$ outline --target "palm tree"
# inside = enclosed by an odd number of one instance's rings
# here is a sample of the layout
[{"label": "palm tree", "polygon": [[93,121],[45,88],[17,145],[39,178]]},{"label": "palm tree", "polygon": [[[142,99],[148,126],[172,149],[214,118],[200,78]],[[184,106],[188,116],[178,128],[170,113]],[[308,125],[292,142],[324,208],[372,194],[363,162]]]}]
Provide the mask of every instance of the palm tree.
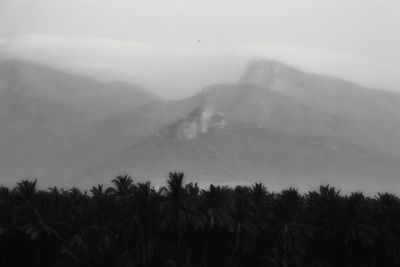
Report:
[{"label": "palm tree", "polygon": [[289,264],[294,266],[298,266],[302,264],[301,260],[306,251],[308,240],[311,235],[312,230],[308,225],[304,224],[303,218],[301,216],[304,211],[304,198],[299,193],[297,189],[290,188],[290,189],[282,191],[277,197],[275,207],[276,231],[276,245],[281,257],[286,259]]},{"label": "palm tree", "polygon": [[135,189],[132,195],[132,202],[134,210],[132,221],[132,225],[134,229],[134,234],[136,242],[136,250],[137,260],[141,266],[146,266],[147,262],[153,253],[152,247],[150,243],[154,245],[157,240],[155,240],[155,233],[156,229],[155,221],[157,220],[158,196],[155,190],[151,186],[149,181],[145,183],[139,183]]},{"label": "palm tree", "polygon": [[374,251],[378,251],[377,262],[383,265],[391,266],[400,265],[400,256],[399,258],[400,250],[400,227],[399,223],[400,219],[400,202],[399,198],[392,194],[386,193],[379,193],[374,204],[374,212],[373,216],[374,220],[374,224],[379,234],[379,238],[376,241]]},{"label": "palm tree", "polygon": [[228,202],[230,194],[226,188],[222,188],[219,186],[215,186],[211,184],[208,190],[202,190],[201,193],[202,200],[200,205],[202,212],[205,217],[204,226],[204,242],[202,252],[202,262],[203,266],[207,266],[210,264],[207,260],[208,254],[213,254],[210,256],[214,256],[222,257],[221,249],[226,247],[225,241],[219,244],[216,242],[224,238],[221,233],[224,232],[226,226],[231,220],[228,214]]},{"label": "palm tree", "polygon": [[133,181],[131,177],[127,175],[123,176],[119,176],[112,180],[113,185],[114,183],[115,188],[110,188],[107,190],[108,192],[109,193],[116,196],[126,196],[133,192],[134,184],[133,186]]},{"label": "palm tree", "polygon": [[98,184],[96,188],[94,185],[90,191],[92,194],[93,198],[98,199],[100,199],[106,195],[106,191],[103,188],[103,184],[99,184],[99,186]]},{"label": "palm tree", "polygon": [[253,250],[254,250],[257,236],[259,235],[259,231],[256,226],[255,221],[255,215],[250,198],[250,189],[246,187],[237,186],[234,191],[233,198],[231,202],[231,208],[229,214],[230,219],[227,225],[227,229],[232,235],[230,247],[231,252],[228,259],[227,263],[232,265],[239,261],[239,258],[234,259],[235,255],[237,256],[243,253],[248,253]]},{"label": "palm tree", "polygon": [[[46,261],[42,256],[43,248],[48,250],[49,252],[52,247],[48,244],[55,244],[61,242],[62,238],[56,229],[48,222],[53,219],[43,216],[37,207],[32,204],[28,200],[25,204],[18,209],[17,213],[18,219],[15,223],[15,225],[19,232],[20,232],[29,238],[36,246],[36,266],[41,266]],[[49,217],[56,216],[53,214],[48,214]]]},{"label": "palm tree", "polygon": [[269,193],[267,189],[263,184],[259,183],[255,183],[250,189],[250,195],[251,207],[253,211],[255,218],[255,222],[257,226],[260,230],[265,230],[268,228],[269,224],[273,217],[272,210],[272,204],[274,195]]},{"label": "palm tree", "polygon": [[353,266],[364,266],[370,260],[368,256],[373,248],[373,244],[377,234],[376,230],[372,224],[372,207],[370,199],[365,197],[361,192],[356,192],[347,197],[344,206],[340,232],[342,233],[341,239],[345,253],[346,261]]},{"label": "palm tree", "polygon": [[185,188],[183,185],[183,181],[184,177],[183,173],[170,173],[167,183],[169,185],[165,189],[166,195],[166,199],[161,205],[162,220],[161,221],[161,229],[166,230],[173,236],[174,236],[177,252],[182,251],[183,258],[177,260],[181,262],[181,266],[186,266],[188,259],[190,256],[190,250],[182,246],[182,241],[184,236],[188,231],[190,227],[194,230],[198,230],[203,224],[203,216],[198,211],[195,205],[194,196],[190,194],[192,192],[191,186]]},{"label": "palm tree", "polygon": [[15,190],[22,198],[24,200],[29,202],[32,201],[33,198],[36,193],[37,179],[33,180],[35,181],[23,180],[17,183],[17,186]]},{"label": "palm tree", "polygon": [[340,191],[328,185],[324,186],[320,186],[319,191],[310,191],[306,197],[307,213],[307,219],[314,227],[315,234],[313,240],[312,258],[313,258],[324,266],[328,266],[332,262],[338,259],[339,252],[342,247],[341,240],[337,238],[340,234],[340,230],[341,218],[344,206],[344,200],[340,195]]}]

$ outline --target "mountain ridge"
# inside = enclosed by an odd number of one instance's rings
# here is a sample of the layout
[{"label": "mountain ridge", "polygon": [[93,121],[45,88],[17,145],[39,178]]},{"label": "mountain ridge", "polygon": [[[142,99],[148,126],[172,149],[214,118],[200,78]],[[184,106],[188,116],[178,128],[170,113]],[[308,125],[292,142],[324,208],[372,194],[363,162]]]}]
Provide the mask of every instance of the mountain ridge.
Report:
[{"label": "mountain ridge", "polygon": [[160,99],[134,85],[130,86],[122,83],[103,83],[87,77],[65,72],[43,65],[15,60],[4,62],[0,65],[0,174],[6,182],[27,177],[40,177],[45,181],[50,181],[54,175],[66,180],[69,175],[73,176],[82,169],[85,162],[89,163],[96,153],[95,148],[80,147],[79,140],[94,135],[93,127],[107,118],[133,107],[159,100]]},{"label": "mountain ridge", "polygon": [[[61,98],[57,91],[73,91],[83,87],[79,76],[71,79],[58,70],[54,74],[34,75],[25,75],[18,86],[11,87],[7,94],[8,82],[0,65],[0,145],[3,151],[10,150],[12,155],[0,154],[0,168],[4,175],[25,176],[30,175],[41,176],[44,181],[50,181],[55,175],[66,184],[75,185],[85,184],[89,181],[108,181],[111,176],[125,173],[138,174],[146,178],[154,175],[154,182],[172,170],[183,170],[204,182],[252,181],[265,177],[276,187],[328,182],[353,188],[357,186],[380,186],[377,177],[393,187],[400,180],[400,94],[366,88],[354,83],[331,77],[305,72],[275,61],[259,61],[251,64],[236,84],[216,84],[205,87],[202,91],[190,97],[177,100],[166,100],[139,93],[145,100],[122,93],[131,88],[129,84],[117,82],[106,83],[96,82],[90,89],[93,94],[102,96],[101,100],[89,109],[82,104],[93,102],[90,94],[80,97]],[[112,93],[109,102],[107,88],[120,88]],[[38,151],[41,155],[38,160],[34,158]],[[34,98],[25,92],[38,94]],[[54,95],[45,93],[55,90]],[[29,150],[28,156],[21,156]]]},{"label": "mountain ridge", "polygon": [[[385,181],[393,187],[400,179],[400,148],[398,140],[400,136],[400,127],[393,104],[400,99],[393,99],[393,94],[370,89],[363,90],[360,85],[334,78],[322,76],[315,81],[314,74],[309,74],[291,67],[289,73],[296,74],[285,77],[282,65],[278,65],[281,69],[281,76],[267,79],[267,83],[258,83],[244,82],[241,78],[237,84],[220,84],[208,86],[194,96],[170,104],[168,110],[180,110],[168,123],[160,124],[156,133],[103,162],[101,167],[97,165],[90,169],[88,173],[101,173],[94,171],[99,168],[112,176],[111,170],[157,177],[164,175],[170,170],[185,170],[191,175],[204,181],[222,182],[214,180],[218,177],[226,183],[228,178],[240,182],[240,177],[247,176],[246,181],[254,180],[248,177],[266,177],[278,186],[289,181],[296,185],[307,184],[307,179],[337,183],[356,189],[356,182],[362,180],[362,186],[367,187],[374,184],[378,175],[385,177]],[[218,116],[216,127],[208,128],[208,124],[214,116]],[[181,109],[187,100],[190,108]],[[290,161],[291,168],[282,163]],[[382,139],[389,143],[384,145],[380,143]],[[266,74],[276,73],[273,68]],[[152,110],[156,116],[156,106]],[[302,77],[300,83],[296,77]],[[391,133],[389,129],[397,130]]]}]

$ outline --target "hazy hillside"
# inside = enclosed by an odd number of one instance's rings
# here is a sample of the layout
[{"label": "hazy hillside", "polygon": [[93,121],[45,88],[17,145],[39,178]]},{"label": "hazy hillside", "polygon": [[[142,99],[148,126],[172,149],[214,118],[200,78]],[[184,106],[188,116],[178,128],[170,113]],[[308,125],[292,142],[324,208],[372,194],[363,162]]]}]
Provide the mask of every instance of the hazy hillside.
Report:
[{"label": "hazy hillside", "polygon": [[250,65],[247,71],[239,82],[240,86],[252,85],[260,88],[264,88],[285,95],[302,104],[325,113],[337,116],[340,121],[335,129],[331,129],[328,133],[340,138],[361,144],[368,147],[391,153],[400,154],[400,94],[398,93],[381,90],[374,90],[349,82],[330,77],[307,73],[303,72],[291,67],[278,62],[270,61],[261,61]]},{"label": "hazy hillside", "polygon": [[159,98],[138,86],[121,82],[100,82],[91,78],[58,70],[47,66],[38,64],[14,60],[12,61],[6,61],[0,64],[0,92],[6,91],[17,93],[22,97],[29,97],[62,103],[84,110],[87,116],[91,116],[101,118],[107,117],[134,107],[137,107]]},{"label": "hazy hillside", "polygon": [[112,175],[126,172],[155,179],[164,177],[169,169],[184,170],[189,174],[205,182],[244,182],[249,180],[268,179],[276,187],[292,184],[307,186],[308,182],[321,183],[327,182],[354,188],[360,185],[367,190],[375,186],[389,188],[399,182],[400,172],[400,110],[400,94],[368,89],[352,83],[336,79],[303,72],[274,61],[263,61],[252,64],[236,85],[225,84],[210,86],[194,97],[184,100],[167,103],[147,106],[145,110],[123,115],[119,127],[134,122],[140,121],[139,125],[151,126],[146,129],[158,130],[153,136],[139,143],[91,168],[88,175],[106,178]]},{"label": "hazy hillside", "polygon": [[31,63],[12,61],[0,64],[0,171],[5,183],[24,177],[39,177],[43,183],[84,184],[90,181],[107,181],[115,175],[126,173],[157,181],[164,178],[170,170],[181,170],[205,184],[210,182],[241,183],[257,180],[269,181],[271,186],[278,187],[297,185],[307,188],[311,184],[331,183],[350,189],[356,189],[362,186],[364,190],[394,189],[400,179],[400,95],[396,93],[365,88],[355,84],[330,77],[307,73],[274,61],[261,61],[251,64],[236,84],[218,84],[207,87],[193,97],[173,101],[161,99],[136,86],[117,82],[105,83]]},{"label": "hazy hillside", "polygon": [[86,166],[91,160],[90,154],[96,154],[95,149],[88,152],[86,147],[78,147],[80,139],[95,135],[93,127],[107,118],[124,111],[159,99],[155,96],[137,86],[117,82],[109,83],[102,83],[90,78],[68,73],[37,64],[15,61],[8,61],[0,64],[0,173],[3,181],[14,181],[18,178],[25,177],[39,177],[46,181],[64,179],[78,170],[80,165]]}]

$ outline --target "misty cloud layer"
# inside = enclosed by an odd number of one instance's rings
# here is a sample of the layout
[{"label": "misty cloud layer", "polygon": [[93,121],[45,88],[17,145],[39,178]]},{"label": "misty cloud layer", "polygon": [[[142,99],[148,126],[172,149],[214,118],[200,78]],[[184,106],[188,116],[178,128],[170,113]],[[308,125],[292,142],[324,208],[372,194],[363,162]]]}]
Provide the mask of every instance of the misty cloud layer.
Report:
[{"label": "misty cloud layer", "polygon": [[264,58],[279,60],[308,71],[335,76],[351,80],[373,87],[397,90],[399,82],[398,70],[394,65],[378,64],[364,57],[316,49],[310,49],[286,45],[268,44],[248,45],[226,48],[207,47],[203,48],[199,45],[187,46],[171,45],[160,45],[149,43],[126,42],[107,39],[91,38],[70,38],[55,36],[40,36],[27,36],[4,40],[0,46],[0,59],[8,59],[15,58],[44,63],[74,72],[81,73],[102,80],[121,80],[139,84],[164,97],[178,98],[190,95],[198,91],[203,87],[214,83],[234,83],[249,61]]},{"label": "misty cloud layer", "polygon": [[57,67],[107,80],[122,80],[137,83],[163,96],[173,98],[187,96],[207,85],[218,82],[234,82],[250,60],[257,58],[268,58],[277,59],[309,71],[337,76],[371,86],[400,91],[400,7],[397,1],[390,0],[380,1],[375,0],[327,1],[308,0],[304,1],[234,1],[230,0],[212,1],[177,0],[165,1],[117,1],[95,0],[86,1],[70,0],[66,1],[40,0],[36,1],[20,0],[2,0],[0,4],[0,58],[18,58],[50,64]]}]

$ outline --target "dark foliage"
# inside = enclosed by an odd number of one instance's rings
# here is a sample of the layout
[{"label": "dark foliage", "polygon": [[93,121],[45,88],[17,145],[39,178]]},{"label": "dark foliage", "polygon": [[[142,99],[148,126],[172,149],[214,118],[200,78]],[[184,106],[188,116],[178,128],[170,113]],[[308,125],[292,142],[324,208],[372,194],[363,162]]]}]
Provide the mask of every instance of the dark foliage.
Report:
[{"label": "dark foliage", "polygon": [[231,188],[211,185],[208,190],[200,190],[196,183],[185,184],[183,173],[170,173],[167,186],[157,190],[148,183],[136,183],[128,176],[121,176],[111,181],[113,186],[109,188],[99,185],[91,189],[89,193],[74,188],[66,190],[55,187],[44,191],[36,189],[36,181],[20,181],[13,190],[0,186],[0,266],[124,266],[322,266],[400,266],[400,200],[396,196],[386,193],[370,198],[359,192],[344,196],[331,186],[321,186],[319,190],[301,194],[295,189],[291,188],[278,193],[270,192],[261,184]]}]

